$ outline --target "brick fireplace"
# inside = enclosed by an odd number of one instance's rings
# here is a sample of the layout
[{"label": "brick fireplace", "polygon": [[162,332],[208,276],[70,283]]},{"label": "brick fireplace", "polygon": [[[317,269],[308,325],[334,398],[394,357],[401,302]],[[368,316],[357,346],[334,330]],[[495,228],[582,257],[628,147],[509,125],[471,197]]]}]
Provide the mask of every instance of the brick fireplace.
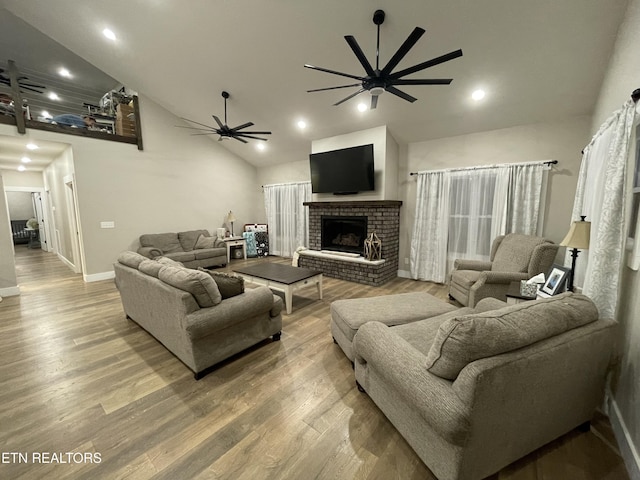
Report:
[{"label": "brick fireplace", "polygon": [[[327,276],[374,286],[382,285],[397,276],[399,247],[399,226],[401,201],[372,201],[304,202],[309,208],[309,238],[310,250],[301,253],[298,264],[302,267],[320,270]],[[326,227],[327,219],[340,219],[347,225],[353,221],[362,224],[362,218],[366,219],[366,236],[375,233],[380,238],[382,246],[382,260],[369,262],[362,257],[348,257],[329,250],[342,250],[363,253],[359,245],[356,249],[352,245],[351,238],[336,243],[350,244],[345,249],[335,245],[327,251],[327,238],[324,247],[322,234],[323,220]],[[352,235],[346,231],[338,233],[342,235]],[[337,234],[334,231],[333,236],[335,240]]]}]

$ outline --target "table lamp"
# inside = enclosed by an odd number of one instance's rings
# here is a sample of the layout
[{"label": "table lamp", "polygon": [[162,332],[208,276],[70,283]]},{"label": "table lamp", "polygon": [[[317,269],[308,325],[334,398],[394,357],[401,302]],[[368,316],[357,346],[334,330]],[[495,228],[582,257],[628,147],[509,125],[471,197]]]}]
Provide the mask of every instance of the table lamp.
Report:
[{"label": "table lamp", "polygon": [[571,253],[572,259],[572,265],[567,289],[570,291],[574,291],[574,281],[576,260],[580,249],[584,250],[589,248],[590,238],[590,230],[591,222],[585,221],[586,216],[581,216],[581,220],[573,222],[568,233],[560,244],[561,246],[572,247]]},{"label": "table lamp", "polygon": [[233,229],[233,225],[236,220],[236,219],[232,211],[230,211],[227,216],[227,221],[230,225],[231,235],[232,238],[234,236]]}]

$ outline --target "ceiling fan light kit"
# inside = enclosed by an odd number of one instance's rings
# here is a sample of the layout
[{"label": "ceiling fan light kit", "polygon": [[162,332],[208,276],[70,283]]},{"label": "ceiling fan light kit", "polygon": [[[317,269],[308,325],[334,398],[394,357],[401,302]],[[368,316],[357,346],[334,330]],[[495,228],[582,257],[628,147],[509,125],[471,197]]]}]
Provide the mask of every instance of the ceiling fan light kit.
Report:
[{"label": "ceiling fan light kit", "polygon": [[232,138],[246,144],[248,141],[244,139],[251,139],[263,141],[268,140],[254,135],[269,135],[273,132],[267,131],[246,131],[243,129],[253,126],[255,123],[250,122],[231,128],[227,125],[227,107],[226,103],[228,98],[230,98],[230,94],[223,90],[221,95],[224,99],[224,125],[216,115],[211,115],[219,127],[214,127],[207,125],[186,118],[180,117],[184,120],[205,128],[185,126],[176,126],[180,128],[187,128],[204,132],[205,133],[194,133],[190,135],[208,135],[215,134],[219,135],[219,141],[225,140],[229,138]]},{"label": "ceiling fan light kit", "polygon": [[418,100],[395,86],[410,85],[449,85],[453,79],[405,79],[404,77],[462,56],[462,50],[457,50],[397,72],[392,73],[395,68],[417,42],[426,31],[422,28],[416,27],[383,68],[379,69],[380,25],[384,22],[385,12],[381,10],[375,10],[373,17],[373,22],[377,27],[377,36],[375,70],[371,65],[354,37],[350,35],[344,37],[350,47],[365,71],[366,76],[359,76],[307,64],[303,67],[360,81],[360,83],[308,90],[306,91],[310,93],[344,88],[361,87],[355,92],[335,103],[335,107],[366,91],[371,95],[371,109],[376,109],[378,97],[385,91],[412,103]]}]

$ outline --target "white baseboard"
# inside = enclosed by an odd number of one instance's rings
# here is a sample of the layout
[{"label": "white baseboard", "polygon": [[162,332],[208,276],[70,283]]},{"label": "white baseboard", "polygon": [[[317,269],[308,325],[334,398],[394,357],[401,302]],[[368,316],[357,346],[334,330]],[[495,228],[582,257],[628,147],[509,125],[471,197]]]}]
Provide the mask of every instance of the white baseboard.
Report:
[{"label": "white baseboard", "polygon": [[609,416],[612,428],[616,438],[623,459],[631,480],[640,480],[640,454],[636,445],[635,445],[617,404],[615,400],[609,392],[609,400],[611,408],[609,410]]},{"label": "white baseboard", "polygon": [[88,283],[112,279],[115,278],[115,272],[113,271],[109,271],[107,272],[103,272],[95,274],[89,274],[91,275],[84,274],[83,277],[84,281]]},{"label": "white baseboard", "polygon": [[412,278],[411,275],[410,271],[402,270],[398,270],[397,272],[397,276],[403,278]]},{"label": "white baseboard", "polygon": [[20,290],[19,286],[14,286],[16,287],[11,287],[1,288],[0,291],[0,297],[5,297],[16,296],[20,295]]},{"label": "white baseboard", "polygon": [[68,259],[58,252],[57,255],[58,258],[74,272],[77,273],[79,273],[74,264],[69,261]]}]

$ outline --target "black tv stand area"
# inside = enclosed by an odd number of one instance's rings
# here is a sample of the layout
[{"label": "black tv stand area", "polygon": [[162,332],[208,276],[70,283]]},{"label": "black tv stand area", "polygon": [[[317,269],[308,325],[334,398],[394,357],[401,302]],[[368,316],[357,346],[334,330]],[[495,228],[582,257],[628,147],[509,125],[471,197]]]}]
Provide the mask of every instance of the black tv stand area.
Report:
[{"label": "black tv stand area", "polygon": [[335,196],[342,195],[353,195],[358,193],[360,192],[333,192],[333,195],[337,195]]}]

